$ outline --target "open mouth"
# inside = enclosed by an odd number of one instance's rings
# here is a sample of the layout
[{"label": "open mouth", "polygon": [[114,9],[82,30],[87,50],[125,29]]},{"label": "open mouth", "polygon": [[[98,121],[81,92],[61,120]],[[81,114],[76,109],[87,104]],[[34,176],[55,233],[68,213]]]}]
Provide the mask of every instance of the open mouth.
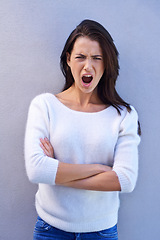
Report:
[{"label": "open mouth", "polygon": [[93,78],[92,75],[84,75],[82,78],[83,83],[86,84],[90,84]]}]

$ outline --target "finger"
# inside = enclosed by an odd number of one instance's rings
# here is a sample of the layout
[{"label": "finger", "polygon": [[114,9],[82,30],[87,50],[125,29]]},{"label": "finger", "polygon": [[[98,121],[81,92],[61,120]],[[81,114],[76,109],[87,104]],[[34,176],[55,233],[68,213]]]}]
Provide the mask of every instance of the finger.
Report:
[{"label": "finger", "polygon": [[40,145],[43,150],[44,154],[48,156],[48,157],[52,157],[53,159],[54,155],[54,151],[53,148],[48,139],[44,139],[40,138]]},{"label": "finger", "polygon": [[45,147],[44,148],[43,144],[40,143],[40,147],[41,147],[45,155],[46,154],[48,157],[49,153]]},{"label": "finger", "polygon": [[45,137],[44,140],[46,143],[50,144],[50,143],[47,137]]},{"label": "finger", "polygon": [[49,140],[47,140],[49,139],[45,137],[44,140],[47,145],[52,149],[53,149],[53,147]]},{"label": "finger", "polygon": [[45,139],[40,139],[40,141],[44,148],[48,151],[50,150],[52,146],[48,144],[48,141],[47,143]]},{"label": "finger", "polygon": [[54,150],[50,142],[47,138],[42,139],[41,137],[40,140],[40,141],[43,147],[44,152],[48,157],[52,157],[53,159],[54,155]]},{"label": "finger", "polygon": [[48,139],[46,138],[42,139],[41,137],[40,140],[42,144],[47,146],[47,145],[51,147],[52,147],[52,146]]}]

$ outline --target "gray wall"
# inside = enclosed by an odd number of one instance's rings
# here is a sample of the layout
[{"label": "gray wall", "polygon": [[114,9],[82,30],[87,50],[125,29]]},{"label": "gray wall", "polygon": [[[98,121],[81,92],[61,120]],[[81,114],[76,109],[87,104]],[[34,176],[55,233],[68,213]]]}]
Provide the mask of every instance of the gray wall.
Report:
[{"label": "gray wall", "polygon": [[160,86],[160,56],[160,0],[123,0],[119,1],[113,0],[26,0],[0,0],[0,6],[0,217],[0,240],[27,240],[32,239],[32,232],[36,217],[34,205],[34,197],[37,187],[29,182],[26,176],[24,164],[23,148],[25,125],[29,103],[34,96],[43,92],[57,93],[61,90],[64,80],[59,68],[59,56],[65,41],[71,31],[79,22],[85,18],[97,20],[107,28],[113,37],[120,53],[120,63],[121,69],[117,87],[122,97],[136,107],[140,118],[143,134],[139,152],[140,160],[139,179],[134,193],[121,195],[121,206],[119,214],[119,234],[120,240],[144,240],[158,239],[159,229],[160,204],[159,177],[160,162],[159,139],[160,96],[159,92]]}]

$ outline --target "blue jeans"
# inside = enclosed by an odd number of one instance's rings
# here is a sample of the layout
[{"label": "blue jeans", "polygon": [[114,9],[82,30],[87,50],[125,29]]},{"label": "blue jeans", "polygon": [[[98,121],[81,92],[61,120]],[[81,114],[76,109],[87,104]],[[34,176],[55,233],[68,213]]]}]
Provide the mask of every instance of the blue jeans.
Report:
[{"label": "blue jeans", "polygon": [[104,230],[95,232],[83,233],[78,233],[66,232],[64,231],[51,226],[39,217],[38,216],[37,221],[35,226],[33,240],[75,240],[94,240],[101,239],[114,240],[118,240],[117,225],[114,226],[114,227]]}]

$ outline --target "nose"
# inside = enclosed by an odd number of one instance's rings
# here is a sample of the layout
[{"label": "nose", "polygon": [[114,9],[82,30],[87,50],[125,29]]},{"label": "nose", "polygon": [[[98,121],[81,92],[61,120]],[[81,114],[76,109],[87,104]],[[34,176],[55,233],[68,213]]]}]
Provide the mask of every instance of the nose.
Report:
[{"label": "nose", "polygon": [[86,59],[84,67],[84,70],[89,71],[92,69],[92,64],[91,59]]}]

